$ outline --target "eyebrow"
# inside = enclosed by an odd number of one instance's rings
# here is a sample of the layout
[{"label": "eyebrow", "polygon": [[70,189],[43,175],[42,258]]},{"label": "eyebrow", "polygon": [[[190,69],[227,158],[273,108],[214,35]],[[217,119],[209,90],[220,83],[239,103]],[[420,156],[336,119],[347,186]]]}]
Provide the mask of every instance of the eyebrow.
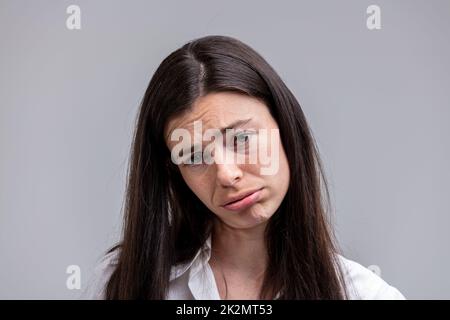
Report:
[{"label": "eyebrow", "polygon": [[[221,134],[226,133],[226,130],[231,129],[239,128],[243,126],[252,121],[252,118],[246,118],[248,119],[243,119],[235,121],[228,125],[220,129]],[[197,145],[196,146],[195,144],[190,146],[191,152],[192,153]],[[190,152],[189,151],[189,147],[187,147],[182,150]],[[200,146],[203,144],[203,140],[201,144],[199,144]]]},{"label": "eyebrow", "polygon": [[220,130],[223,134],[227,129],[232,129],[244,126],[246,124],[252,120],[252,118],[247,118],[249,119],[238,120],[232,123],[225,127],[220,129]]}]

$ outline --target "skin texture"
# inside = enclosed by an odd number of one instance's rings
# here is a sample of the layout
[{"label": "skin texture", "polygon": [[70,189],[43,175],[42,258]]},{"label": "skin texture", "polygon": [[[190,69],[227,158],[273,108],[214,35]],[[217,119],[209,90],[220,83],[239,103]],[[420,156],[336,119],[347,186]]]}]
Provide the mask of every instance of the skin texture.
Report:
[{"label": "skin texture", "polygon": [[[178,164],[183,179],[196,196],[216,215],[212,240],[212,256],[209,263],[215,275],[219,293],[223,299],[256,299],[263,279],[267,258],[264,236],[265,226],[280,205],[288,189],[290,173],[287,158],[278,135],[272,141],[267,134],[267,140],[263,139],[260,129],[278,129],[278,125],[263,102],[258,99],[237,93],[228,92],[211,93],[197,99],[189,112],[175,117],[167,123],[165,132],[166,142],[170,150],[179,142],[170,140],[172,131],[179,127],[189,131],[194,141],[194,121],[202,120],[202,134],[208,129],[221,129],[238,120],[252,119],[236,129],[245,134],[251,132],[245,139],[256,139],[258,148],[266,149],[271,162],[263,164],[259,156],[256,163],[229,161],[224,161],[224,155],[227,148],[224,144],[216,141],[212,155],[216,161],[211,164]],[[239,211],[231,211],[222,206],[231,198],[256,189],[261,189],[257,202],[246,208]],[[261,169],[270,165],[273,161],[277,161],[277,172],[268,175],[261,174]],[[233,148],[233,153],[242,152],[247,156],[255,150],[245,151],[237,151]],[[203,141],[203,147],[212,141]],[[272,151],[278,146],[278,154]]]}]

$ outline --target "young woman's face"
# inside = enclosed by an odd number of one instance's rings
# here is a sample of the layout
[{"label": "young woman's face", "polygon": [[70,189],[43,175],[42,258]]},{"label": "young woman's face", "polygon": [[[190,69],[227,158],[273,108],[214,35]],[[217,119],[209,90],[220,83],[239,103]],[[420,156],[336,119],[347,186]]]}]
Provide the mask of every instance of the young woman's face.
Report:
[{"label": "young woman's face", "polygon": [[[255,227],[266,222],[279,207],[288,189],[290,173],[287,159],[279,136],[278,125],[271,115],[268,108],[262,101],[242,94],[229,92],[211,93],[197,99],[191,110],[183,115],[173,118],[167,123],[165,132],[166,142],[173,155],[182,155],[177,163],[182,176],[191,190],[222,222],[231,227],[243,229]],[[208,130],[216,133],[225,128],[230,128],[228,135],[224,129],[221,135],[211,136],[204,135]],[[189,148],[196,143],[202,146],[198,149]],[[229,204],[227,203],[237,199],[241,199]],[[176,136],[175,132],[182,133]]]}]

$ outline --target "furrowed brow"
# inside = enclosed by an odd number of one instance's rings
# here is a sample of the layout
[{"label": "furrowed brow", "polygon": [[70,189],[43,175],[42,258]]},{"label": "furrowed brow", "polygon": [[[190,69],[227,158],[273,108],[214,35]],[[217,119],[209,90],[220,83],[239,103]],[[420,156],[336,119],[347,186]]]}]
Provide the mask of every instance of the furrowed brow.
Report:
[{"label": "furrowed brow", "polygon": [[[239,128],[243,126],[252,121],[252,118],[246,118],[248,119],[243,119],[235,121],[228,125],[220,129],[221,134],[225,134],[227,129],[234,129]],[[196,148],[196,147],[200,150],[203,145],[203,143],[199,143],[201,144],[194,144],[189,147],[184,148],[183,151],[186,152],[192,152],[197,149]]]}]

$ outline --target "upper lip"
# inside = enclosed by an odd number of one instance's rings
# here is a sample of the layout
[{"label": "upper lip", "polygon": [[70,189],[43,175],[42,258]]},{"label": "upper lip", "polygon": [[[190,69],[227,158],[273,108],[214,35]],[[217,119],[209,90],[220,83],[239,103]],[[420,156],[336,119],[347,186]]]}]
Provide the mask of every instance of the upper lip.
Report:
[{"label": "upper lip", "polygon": [[222,206],[225,206],[233,202],[235,202],[244,198],[248,196],[257,191],[261,190],[263,188],[258,188],[260,189],[255,189],[251,191],[243,192],[240,194],[235,196],[229,197],[227,198],[225,202]]}]

